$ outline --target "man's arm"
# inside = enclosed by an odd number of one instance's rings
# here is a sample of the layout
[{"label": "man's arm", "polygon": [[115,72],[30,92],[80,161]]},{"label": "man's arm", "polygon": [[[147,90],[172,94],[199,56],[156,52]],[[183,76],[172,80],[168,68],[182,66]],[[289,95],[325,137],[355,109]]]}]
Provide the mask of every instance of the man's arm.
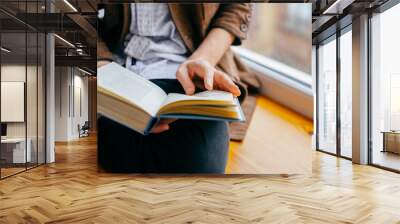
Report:
[{"label": "man's arm", "polygon": [[231,4],[221,4],[220,8],[218,12],[210,26],[212,28],[218,27],[223,29],[233,34],[235,38],[232,45],[240,45],[242,40],[246,39],[248,30],[250,25],[250,20],[252,16],[254,3],[233,3]]},{"label": "man's arm", "polygon": [[[195,91],[195,87],[194,80],[196,75],[204,80],[204,87],[209,90],[215,89],[214,88],[231,92],[236,96],[240,95],[240,90],[228,75],[216,69],[215,66],[230,46],[234,40],[235,36],[221,28],[213,28],[201,44],[192,54],[178,69],[177,74],[177,78],[185,90],[186,94],[193,94]],[[153,129],[151,133],[159,133],[169,129],[169,124],[176,120],[172,119],[160,121]]]},{"label": "man's arm", "polygon": [[97,46],[97,66],[98,68],[113,61],[113,56],[112,52],[108,49],[107,45],[98,37]]},{"label": "man's arm", "polygon": [[193,53],[189,58],[189,60],[198,59],[206,59],[212,66],[216,65],[224,54],[229,48],[232,44],[234,40],[234,35],[221,28],[213,28],[208,34],[204,40],[201,44]]},{"label": "man's arm", "polygon": [[206,37],[197,49],[193,53],[186,62],[181,65],[177,72],[177,79],[179,80],[187,94],[193,94],[195,90],[195,86],[194,79],[199,78],[203,81],[202,86],[209,90],[216,88],[219,89],[231,92],[236,96],[240,95],[240,90],[229,76],[221,71],[218,71],[215,67],[221,58],[231,45],[240,45],[242,40],[246,38],[252,12],[252,3],[233,3],[231,4],[221,4],[221,5],[210,26],[210,30]]}]

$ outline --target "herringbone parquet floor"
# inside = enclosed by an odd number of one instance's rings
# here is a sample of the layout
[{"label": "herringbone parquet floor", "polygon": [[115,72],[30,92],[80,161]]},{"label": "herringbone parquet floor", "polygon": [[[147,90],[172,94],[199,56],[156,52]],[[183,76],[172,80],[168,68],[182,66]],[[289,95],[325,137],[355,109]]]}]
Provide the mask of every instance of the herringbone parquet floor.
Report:
[{"label": "herringbone parquet floor", "polygon": [[202,176],[153,176],[99,173],[96,165],[95,150],[96,144],[94,138],[88,138],[83,141],[58,146],[57,163],[40,167],[7,179],[0,182],[0,223],[172,223],[374,223],[400,223],[400,175],[367,166],[352,165],[349,161],[315,152],[313,174],[309,177],[293,175],[287,176],[272,175]]},{"label": "herringbone parquet floor", "polygon": [[284,176],[274,175],[195,176],[176,176],[113,174],[98,172],[96,161],[96,138],[90,137],[79,141],[57,145],[56,163],[37,168],[7,179],[0,181],[0,223],[159,223],[369,223],[373,224],[400,223],[400,175],[368,166],[354,165],[349,161],[313,151],[313,174],[309,176],[295,175]]}]

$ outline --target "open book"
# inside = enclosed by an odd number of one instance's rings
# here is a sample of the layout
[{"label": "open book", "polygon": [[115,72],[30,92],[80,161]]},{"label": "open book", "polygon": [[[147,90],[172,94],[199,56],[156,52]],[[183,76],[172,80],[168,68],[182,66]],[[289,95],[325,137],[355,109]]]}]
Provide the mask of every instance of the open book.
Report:
[{"label": "open book", "polygon": [[197,93],[193,95],[188,95],[176,93],[167,94],[159,87],[150,81],[115,63],[111,63],[98,68],[97,77],[98,113],[139,132],[145,135],[149,133],[150,131],[160,118],[195,119],[217,120],[240,121],[244,121],[245,119],[238,100],[230,93],[216,90]]}]

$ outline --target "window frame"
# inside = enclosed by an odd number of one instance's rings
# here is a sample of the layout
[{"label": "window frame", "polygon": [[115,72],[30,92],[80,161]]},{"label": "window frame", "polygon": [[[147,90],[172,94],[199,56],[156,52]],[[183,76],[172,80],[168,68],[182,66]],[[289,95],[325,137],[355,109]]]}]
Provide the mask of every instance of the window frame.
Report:
[{"label": "window frame", "polygon": [[[340,94],[341,74],[340,59],[341,61],[340,48],[340,41],[341,36],[347,33],[352,31],[352,23],[350,23],[345,26],[329,36],[324,39],[318,41],[316,45],[316,52],[315,50],[316,58],[316,102],[315,100],[316,106],[316,116],[315,114],[316,122],[315,139],[316,143],[315,143],[317,151],[321,152],[341,158],[348,160],[352,160],[352,158],[342,155],[341,151],[341,121],[340,114],[341,110],[340,109],[341,99]],[[318,50],[321,44],[325,44],[332,41],[336,41],[336,62],[335,60],[336,66],[336,152],[334,153],[328,151],[320,148],[319,137],[320,134],[319,125],[320,120],[319,115],[320,110],[319,99],[320,80],[319,67],[319,55]]]},{"label": "window frame", "polygon": [[[400,0],[388,0],[383,4],[378,7],[374,8],[365,12],[368,17],[367,22],[367,33],[365,37],[367,38],[367,86],[365,86],[367,89],[367,132],[367,161],[366,165],[368,165],[400,174],[400,170],[399,170],[373,163],[372,124],[372,52],[372,35],[371,22],[374,13],[382,13],[391,8],[399,4],[400,4]],[[336,154],[327,152],[319,148],[319,131],[318,126],[319,122],[319,112],[320,108],[318,103],[320,95],[316,94],[315,118],[316,122],[315,136],[315,142],[316,150],[325,153],[341,158],[347,159],[353,161],[354,158],[349,158],[341,155],[340,143],[340,139],[337,143],[338,149]],[[325,38],[324,34],[317,38],[315,55],[316,59],[315,72],[316,70],[316,92],[318,93],[320,87],[319,84],[319,75],[318,50],[320,43],[327,40],[336,34],[334,33]],[[343,28],[336,32],[337,47],[340,47],[340,36],[346,33],[346,28],[353,26],[352,22],[351,22]],[[336,93],[337,95],[337,106],[340,105],[340,90]],[[337,123],[339,129],[336,138],[340,137],[340,132],[341,128],[340,123]],[[337,80],[336,85],[340,85],[340,76]],[[340,52],[337,52],[337,56],[338,56],[340,60]],[[336,72],[340,75],[340,69]],[[341,23],[340,19],[337,23]],[[343,20],[347,17],[345,17],[341,20]],[[336,115],[340,115],[340,113]],[[340,121],[340,117],[338,120]]]},{"label": "window frame", "polygon": [[381,14],[395,6],[397,6],[400,2],[399,0],[389,0],[384,3],[378,7],[368,12],[368,88],[368,109],[367,113],[368,121],[368,150],[367,155],[368,165],[379,168],[385,170],[397,173],[400,173],[400,169],[396,169],[375,163],[373,161],[373,128],[372,124],[373,116],[372,109],[373,105],[372,98],[373,91],[372,84],[372,78],[373,74],[372,73],[373,69],[372,66],[373,62],[372,60],[373,56],[372,44],[373,46],[372,24],[372,20],[377,14]]}]

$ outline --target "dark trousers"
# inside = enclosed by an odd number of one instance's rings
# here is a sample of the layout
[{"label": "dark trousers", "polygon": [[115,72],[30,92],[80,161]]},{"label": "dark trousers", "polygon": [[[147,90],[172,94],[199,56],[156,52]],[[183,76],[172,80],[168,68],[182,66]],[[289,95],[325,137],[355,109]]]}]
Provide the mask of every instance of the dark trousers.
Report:
[{"label": "dark trousers", "polygon": [[[229,139],[227,122],[219,121],[195,120],[187,120],[181,119],[171,123],[169,130],[158,134],[151,134],[144,136],[103,116],[98,119],[98,161],[102,168],[110,172],[153,173],[224,173],[228,155]],[[166,93],[175,92],[184,92],[181,86],[177,80],[159,79],[161,80],[151,80],[163,89]]]}]

